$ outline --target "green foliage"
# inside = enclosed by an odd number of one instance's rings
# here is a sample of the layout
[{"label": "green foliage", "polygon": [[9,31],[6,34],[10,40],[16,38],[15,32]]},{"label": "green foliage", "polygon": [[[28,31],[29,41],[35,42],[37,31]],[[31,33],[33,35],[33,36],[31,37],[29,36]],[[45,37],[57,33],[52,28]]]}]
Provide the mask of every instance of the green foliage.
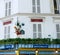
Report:
[{"label": "green foliage", "polygon": [[54,44],[60,44],[60,39],[53,39],[52,42]]},{"label": "green foliage", "polygon": [[0,40],[0,44],[60,44],[60,39],[53,39],[52,41],[48,38],[41,38],[33,39],[27,38],[29,39],[20,38],[16,38],[14,39],[15,38],[9,39],[4,40],[6,39]]}]

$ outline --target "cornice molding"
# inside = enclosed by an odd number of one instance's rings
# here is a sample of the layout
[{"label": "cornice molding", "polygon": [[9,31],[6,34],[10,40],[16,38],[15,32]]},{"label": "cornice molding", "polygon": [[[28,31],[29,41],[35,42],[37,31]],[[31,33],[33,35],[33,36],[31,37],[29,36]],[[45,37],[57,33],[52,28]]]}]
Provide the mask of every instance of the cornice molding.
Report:
[{"label": "cornice molding", "polygon": [[30,13],[18,13],[8,16],[0,18],[0,20],[11,18],[15,17],[16,16],[23,16],[34,17],[54,17],[58,18],[59,17],[60,19],[60,14],[42,14]]}]

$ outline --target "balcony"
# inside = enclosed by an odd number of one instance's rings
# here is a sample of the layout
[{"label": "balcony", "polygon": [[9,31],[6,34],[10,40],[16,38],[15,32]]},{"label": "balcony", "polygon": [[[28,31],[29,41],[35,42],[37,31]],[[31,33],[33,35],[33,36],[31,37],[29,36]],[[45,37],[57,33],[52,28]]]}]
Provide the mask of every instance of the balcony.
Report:
[{"label": "balcony", "polygon": [[55,14],[60,14],[59,11],[60,10],[54,10],[55,12]]}]

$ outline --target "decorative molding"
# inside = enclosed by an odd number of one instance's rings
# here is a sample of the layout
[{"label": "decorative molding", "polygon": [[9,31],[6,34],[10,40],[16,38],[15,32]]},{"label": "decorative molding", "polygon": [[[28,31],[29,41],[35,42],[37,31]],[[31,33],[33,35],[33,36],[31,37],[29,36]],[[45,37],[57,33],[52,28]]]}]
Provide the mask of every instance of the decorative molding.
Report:
[{"label": "decorative molding", "polygon": [[59,22],[60,24],[60,17],[53,17],[53,22]]},{"label": "decorative molding", "polygon": [[6,25],[11,23],[11,21],[7,21],[2,23],[4,24],[2,25]]},{"label": "decorative molding", "polygon": [[3,19],[2,21],[4,26],[5,25],[11,24],[11,23],[13,19],[14,18],[9,18],[7,19]]},{"label": "decorative molding", "polygon": [[31,22],[43,22],[43,19],[36,19],[38,18],[34,19],[32,17]]},{"label": "decorative molding", "polygon": [[60,17],[60,14],[46,14],[48,13],[45,14],[41,13],[43,14],[31,13],[18,13],[8,16],[0,18],[0,20],[2,20],[13,17],[18,16],[23,16],[34,17],[48,17],[46,16],[55,17]]}]

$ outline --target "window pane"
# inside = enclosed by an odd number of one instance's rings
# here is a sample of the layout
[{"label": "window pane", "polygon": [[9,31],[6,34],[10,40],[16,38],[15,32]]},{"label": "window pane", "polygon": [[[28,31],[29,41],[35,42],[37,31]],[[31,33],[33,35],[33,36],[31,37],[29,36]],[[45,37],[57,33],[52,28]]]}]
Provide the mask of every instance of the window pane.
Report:
[{"label": "window pane", "polygon": [[37,5],[40,5],[40,0],[37,0]]},{"label": "window pane", "polygon": [[7,10],[5,10],[5,16],[7,16]]},{"label": "window pane", "polygon": [[59,24],[56,24],[56,31],[59,32],[60,32],[60,28]]},{"label": "window pane", "polygon": [[40,8],[41,7],[37,6],[37,13],[40,13]]},{"label": "window pane", "polygon": [[9,9],[9,15],[11,15],[11,9]]},{"label": "window pane", "polygon": [[41,33],[38,33],[38,38],[41,38]]},{"label": "window pane", "polygon": [[36,24],[33,24],[33,32],[36,32]]},{"label": "window pane", "polygon": [[37,33],[33,33],[33,38],[36,38],[37,37]]},{"label": "window pane", "polygon": [[37,0],[37,13],[40,13],[40,0]]},{"label": "window pane", "polygon": [[32,0],[32,5],[35,5],[35,0]]},{"label": "window pane", "polygon": [[6,39],[6,35],[4,35],[4,39]]},{"label": "window pane", "polygon": [[10,38],[10,26],[8,26],[8,29],[7,38]]},{"label": "window pane", "polygon": [[6,40],[7,28],[7,27],[4,27],[4,37]]},{"label": "window pane", "polygon": [[11,8],[11,2],[9,2],[9,8]]},{"label": "window pane", "polygon": [[36,7],[34,5],[33,7],[33,13],[37,12],[36,11]]},{"label": "window pane", "polygon": [[41,24],[38,24],[38,32],[41,32]]},{"label": "window pane", "polygon": [[8,28],[4,27],[4,34],[6,34],[6,29]]},{"label": "window pane", "polygon": [[5,7],[5,16],[7,16],[7,14],[8,4],[6,2]]},{"label": "window pane", "polygon": [[7,5],[8,5],[6,2],[5,9],[7,9]]},{"label": "window pane", "polygon": [[8,33],[10,33],[10,26],[8,26]]},{"label": "window pane", "polygon": [[60,33],[57,33],[57,38],[60,38]]},{"label": "window pane", "polygon": [[41,28],[41,24],[33,24],[33,37],[36,38],[41,38],[42,37]]},{"label": "window pane", "polygon": [[5,16],[7,16],[11,14],[11,2],[7,2],[6,4],[5,2]]},{"label": "window pane", "polygon": [[8,34],[7,38],[10,38],[10,34]]},{"label": "window pane", "polygon": [[59,15],[60,13],[60,0],[59,1]]},{"label": "window pane", "polygon": [[11,2],[9,2],[9,16],[11,13]]}]

